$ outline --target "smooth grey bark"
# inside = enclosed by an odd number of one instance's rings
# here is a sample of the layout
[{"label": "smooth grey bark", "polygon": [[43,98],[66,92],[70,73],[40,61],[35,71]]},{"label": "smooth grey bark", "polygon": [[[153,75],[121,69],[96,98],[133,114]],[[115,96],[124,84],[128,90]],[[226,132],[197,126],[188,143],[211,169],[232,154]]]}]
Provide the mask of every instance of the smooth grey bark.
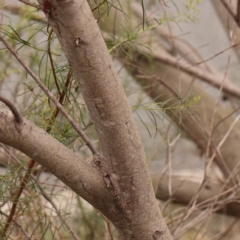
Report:
[{"label": "smooth grey bark", "polygon": [[[172,238],[160,212],[153,190],[147,162],[136,126],[126,97],[99,29],[90,9],[87,1],[80,0],[76,1],[50,1],[46,10],[46,1],[39,1],[50,22],[60,42],[74,74],[82,90],[83,97],[85,101],[99,137],[99,139],[103,156],[94,156],[93,163],[96,167],[104,182],[106,190],[99,194],[95,202],[105,200],[105,207],[99,209],[116,227],[122,239],[172,239]],[[111,194],[112,200],[106,199],[106,191]]]},{"label": "smooth grey bark", "polygon": [[[71,150],[59,142],[43,130],[39,128],[27,120],[23,118],[23,123],[19,124],[16,123],[10,110],[0,107],[0,142],[4,143],[17,149],[36,161],[56,176],[78,194],[93,205],[96,203],[96,196],[100,195],[105,188],[102,178],[95,167],[90,163],[81,159]],[[99,199],[97,203],[98,207],[105,204],[105,199]]]}]

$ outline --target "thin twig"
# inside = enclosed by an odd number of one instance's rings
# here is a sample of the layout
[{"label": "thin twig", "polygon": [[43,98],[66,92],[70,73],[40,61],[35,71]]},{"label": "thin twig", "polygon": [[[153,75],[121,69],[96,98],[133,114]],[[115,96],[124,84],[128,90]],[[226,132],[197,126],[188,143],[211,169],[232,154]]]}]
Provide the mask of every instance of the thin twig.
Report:
[{"label": "thin twig", "polygon": [[188,67],[191,67],[196,66],[207,62],[213,59],[227,51],[240,45],[240,43],[236,43],[232,45],[219,52],[208,58],[196,63],[192,63],[191,66]]},{"label": "thin twig", "polygon": [[219,121],[214,127],[212,131],[212,136],[216,130],[219,126],[219,125],[230,117],[235,113],[239,111],[240,109],[240,105],[238,108],[234,110],[229,114],[220,120]]},{"label": "thin twig", "polygon": [[26,0],[19,0],[19,2],[21,2],[29,6],[39,9],[40,9],[42,8],[38,5],[34,3],[32,3]]},{"label": "thin twig", "polygon": [[[3,236],[5,235],[8,228],[13,220],[13,217],[15,213],[16,208],[22,193],[29,179],[29,177],[32,171],[35,162],[32,158],[29,162],[29,166],[27,169],[27,171],[20,184],[20,185],[19,189],[18,189],[14,199],[13,204],[11,208],[10,213],[9,215],[3,231]],[[63,89],[63,91],[59,97],[59,103],[60,101],[61,105],[64,100],[65,95],[65,91]],[[71,76],[71,70],[68,75],[67,82],[66,80],[65,86],[67,87],[69,84]],[[3,100],[3,102],[6,102],[8,106],[15,107],[10,103],[9,105],[9,101],[4,98],[0,97],[0,100]],[[54,111],[51,117],[51,119],[55,119],[57,117],[58,113],[58,111]],[[49,132],[51,129],[51,127],[49,126],[46,131]],[[76,237],[73,231],[71,230],[70,232]],[[61,217],[62,221],[64,220]],[[69,227],[66,224],[67,228]],[[15,108],[14,112],[16,110]]]},{"label": "thin twig", "polygon": [[238,0],[237,5],[237,11],[236,20],[238,25],[240,25],[240,0]]},{"label": "thin twig", "polygon": [[76,234],[67,223],[63,218],[54,202],[49,198],[41,186],[38,183],[38,187],[42,195],[52,206],[56,212],[58,216],[61,220],[68,230],[72,235],[75,240],[79,240],[79,239]]},{"label": "thin twig", "polygon": [[30,160],[29,165],[27,171],[24,176],[20,183],[20,186],[12,202],[12,206],[10,212],[10,213],[4,226],[3,229],[0,234],[1,239],[5,239],[4,238],[8,229],[10,225],[13,220],[13,217],[15,213],[16,207],[17,205],[23,190],[25,187],[27,183],[32,169],[35,163],[35,161],[34,160]]},{"label": "thin twig", "polygon": [[228,130],[222,139],[217,147],[217,148],[219,151],[221,147],[226,140],[233,129],[235,124],[237,124],[240,118],[240,113],[235,119],[231,125],[230,126]]},{"label": "thin twig", "polygon": [[[146,48],[141,48],[142,52],[146,55],[148,55],[152,56],[152,61],[158,61],[164,63],[177,69],[187,73],[192,76],[199,78],[205,82],[206,82],[218,88],[220,88],[222,83],[219,80],[219,74],[207,72],[199,67],[200,66],[195,66],[178,60],[176,57],[172,56],[166,52],[162,54],[160,54],[156,51],[150,51],[150,50]],[[230,95],[239,99],[240,99],[240,88],[234,84],[230,82],[226,83],[224,83],[222,87],[222,91]],[[234,48],[240,45],[240,43],[237,43],[220,52],[222,53],[232,48]],[[210,58],[216,57],[219,54],[217,54]],[[207,60],[204,61],[200,63],[203,63]]]},{"label": "thin twig", "polygon": [[[5,41],[2,35],[0,35],[0,39],[8,49],[15,57],[32,77],[36,81],[39,86],[48,96],[55,104],[57,107],[63,114],[68,120],[74,128],[79,134],[82,137],[86,144],[92,152],[94,154],[98,154],[97,150],[93,147],[90,141],[81,129],[79,129],[77,125],[72,118],[68,114],[62,106],[55,98],[52,94],[41,81],[31,70],[26,64],[19,56],[15,50]],[[25,175],[21,181],[20,186],[14,197],[14,198],[11,210],[5,225],[2,232],[1,231],[1,236],[4,237],[12,221],[14,221],[13,218],[18,203],[21,195],[28,181],[31,170],[34,165],[35,161],[31,159],[28,169]],[[14,106],[7,100],[3,98],[0,99],[10,108],[14,115],[16,122],[21,123],[22,119],[20,115]],[[61,94],[61,98],[62,102],[65,94]],[[69,76],[68,80],[70,79],[71,75],[70,73]],[[57,116],[57,112],[56,114],[53,114],[53,116]],[[74,238],[77,239],[76,235]],[[70,232],[74,235],[72,231]]]},{"label": "thin twig", "polygon": [[116,58],[121,62],[124,62],[123,63],[123,64],[131,66],[137,70],[138,72],[142,74],[143,75],[137,74],[139,75],[135,74],[135,77],[144,79],[151,79],[151,80],[153,79],[160,83],[162,85],[172,93],[175,97],[179,97],[179,94],[172,89],[174,88],[172,88],[165,83],[162,79],[155,75],[152,75],[145,71],[140,67],[136,64],[126,61],[124,61],[120,58]]},{"label": "thin twig", "polygon": [[96,209],[95,209],[102,217],[104,219],[107,226],[107,228],[110,238],[110,240],[114,240],[113,237],[110,224],[108,219],[99,211]]},{"label": "thin twig", "polygon": [[107,2],[107,0],[103,0],[103,2],[99,3],[97,6],[90,10],[92,11],[92,12],[99,8],[101,6],[106,2]]},{"label": "thin twig", "polygon": [[2,147],[4,151],[9,155],[11,163],[12,161],[11,162],[12,158],[16,163],[20,164],[21,163],[19,159],[13,155],[10,151],[7,147],[5,147],[7,146],[2,143],[0,143],[1,149]]},{"label": "thin twig", "polygon": [[51,37],[53,33],[53,29],[51,29],[51,30],[48,37],[48,54],[50,61],[53,74],[53,76],[55,83],[56,86],[59,94],[60,94],[60,88],[58,83],[57,80],[56,72],[54,67],[51,51]]},{"label": "thin twig", "polygon": [[0,101],[1,101],[7,105],[13,114],[15,118],[15,120],[18,124],[22,123],[22,118],[17,109],[11,102],[3,97],[0,96]]},{"label": "thin twig", "polygon": [[218,234],[218,238],[217,238],[214,240],[219,240],[226,239],[226,237],[232,229],[237,222],[238,224],[239,218],[235,218],[231,224],[222,232]]},{"label": "thin twig", "polygon": [[215,108],[214,106],[212,117],[209,131],[210,133],[209,132],[209,137],[207,145],[206,154],[208,157],[210,154],[210,148],[212,140],[213,134],[212,136],[214,126],[214,122],[215,116],[217,112],[217,109],[219,104],[220,98],[222,91],[223,86],[225,81],[225,77],[227,74],[228,69],[230,61],[230,56],[232,55],[229,55],[227,63],[227,66],[225,72],[224,77],[221,82],[220,88],[218,92],[217,101],[216,99]]},{"label": "thin twig", "polygon": [[[12,220],[17,227],[19,227],[23,234],[26,238],[27,239],[31,240],[31,239],[24,230],[22,226],[19,224],[18,223],[18,222],[13,219]],[[5,216],[8,217],[8,215],[0,210],[0,214]]]},{"label": "thin twig", "polygon": [[77,124],[74,120],[67,112],[64,108],[54,96],[48,89],[41,81],[39,77],[29,68],[25,62],[11,46],[4,38],[1,34],[0,36],[0,39],[6,47],[13,55],[25,69],[32,77],[36,82],[38,85],[46,94],[57,107],[60,111],[66,118],[76,131],[81,137],[90,150],[94,155],[99,155],[98,151],[96,149],[93,145],[92,143],[85,133],[79,128]]},{"label": "thin twig", "polygon": [[[71,81],[70,82],[72,75],[72,74],[71,70],[69,70],[66,81],[65,82],[64,88],[63,89],[61,93],[60,92],[59,100],[58,100],[61,105],[63,105],[64,100],[66,95],[66,90],[67,90],[69,86]],[[56,119],[57,116],[59,112],[59,109],[56,107],[52,114],[53,115],[49,118],[52,119]],[[50,131],[52,127],[49,125],[46,130],[48,132]],[[84,132],[84,129],[83,130]]]},{"label": "thin twig", "polygon": [[227,10],[228,12],[232,17],[236,22],[236,16],[235,15],[227,3],[223,0],[221,0],[222,3]]}]

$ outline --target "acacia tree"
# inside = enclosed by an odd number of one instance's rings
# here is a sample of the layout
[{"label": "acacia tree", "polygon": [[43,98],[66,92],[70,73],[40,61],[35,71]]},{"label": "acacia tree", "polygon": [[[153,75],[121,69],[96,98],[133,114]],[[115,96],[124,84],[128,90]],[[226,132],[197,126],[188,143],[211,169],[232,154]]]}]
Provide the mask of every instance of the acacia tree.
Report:
[{"label": "acacia tree", "polygon": [[[2,141],[32,157],[25,174],[20,183],[20,187],[13,196],[11,211],[4,226],[3,236],[14,219],[15,209],[22,191],[26,187],[28,178],[35,179],[31,173],[36,160],[99,210],[112,221],[119,231],[123,229],[127,231],[134,220],[129,220],[136,208],[137,218],[144,232],[149,225],[152,230],[155,224],[148,220],[148,225],[144,223],[150,217],[156,224],[161,217],[151,202],[155,200],[151,190],[150,198],[146,200],[146,189],[151,189],[149,175],[146,165],[146,161],[126,99],[102,39],[104,37],[112,55],[119,60],[128,72],[152,100],[159,110],[163,105],[166,113],[209,158],[206,169],[215,161],[225,178],[220,184],[209,182],[207,170],[201,183],[197,183],[172,176],[157,176],[158,190],[156,196],[160,199],[177,201],[188,205],[185,214],[181,213],[170,220],[177,223],[172,229],[173,236],[177,239],[185,232],[207,218],[210,213],[226,208],[228,213],[239,216],[239,208],[237,192],[237,180],[239,172],[238,149],[239,128],[235,114],[239,108],[230,111],[224,107],[219,106],[219,96],[216,104],[216,98],[210,95],[192,78],[198,78],[222,90],[231,101],[236,103],[233,98],[239,98],[239,88],[204,60],[190,44],[174,35],[164,26],[156,27],[167,21],[165,18],[158,20],[141,5],[124,1],[116,5],[103,1],[103,3],[93,3],[92,7],[97,23],[106,33],[102,32],[102,36],[95,31],[96,24],[82,5],[73,5],[76,12],[67,12],[63,1],[60,5],[50,1],[43,1],[41,7],[32,3],[33,7],[38,8],[46,14],[63,48],[71,67],[66,64],[59,68],[54,62],[57,56],[52,48],[54,36],[50,30],[44,33],[48,36],[47,53],[50,59],[53,81],[38,78],[16,54],[4,37],[0,37],[4,43],[47,95],[46,104],[50,106],[50,113],[43,119],[45,131],[39,130],[33,125],[29,126],[6,99],[1,98],[11,109],[15,115],[12,128],[8,129],[4,118],[3,125],[4,133],[1,137]],[[48,132],[61,139],[53,130],[60,127],[56,122],[64,122],[59,111],[65,116],[90,149],[92,156],[90,162],[79,157],[66,147],[46,134]],[[94,123],[99,136],[100,150],[78,126],[85,122],[84,118],[76,114],[82,107],[82,103],[72,106],[72,98],[69,93],[75,79],[80,85],[74,89],[81,89],[91,117],[90,123],[84,125],[85,130]],[[11,34],[3,27],[3,33],[28,46],[36,48],[37,45],[31,45],[15,34],[15,29]],[[170,47],[167,52],[164,45],[159,44],[159,37],[167,42]],[[199,209],[203,209],[202,214],[197,215],[192,222],[191,215]],[[65,69],[69,70],[61,82],[59,75]],[[168,2],[160,2],[161,8],[168,8]],[[168,152],[170,153],[172,144],[167,137]],[[211,1],[216,7],[223,6],[217,1]],[[64,223],[75,239],[77,235]],[[38,186],[43,196],[50,201],[40,186]],[[78,121],[77,125],[67,112],[71,114]],[[21,128],[23,121],[30,130]],[[82,16],[77,17],[80,9],[84,9]],[[237,23],[237,17],[233,11],[231,15]],[[201,96],[201,99],[189,96],[190,89],[193,96]],[[28,82],[28,90],[35,94]],[[179,54],[184,61],[178,59],[175,53]],[[121,37],[125,25],[126,35]],[[41,81],[48,85],[48,89],[44,87]],[[155,233],[162,235],[162,229]],[[184,222],[191,220],[185,227]],[[133,192],[136,186],[142,186]],[[4,109],[4,116],[9,113]],[[50,100],[58,107],[51,105]],[[193,1],[188,1],[190,7]],[[237,42],[231,48],[238,46]],[[144,215],[141,221],[140,214]],[[177,87],[180,81],[181,87]],[[75,91],[77,98],[79,93]],[[194,104],[194,108],[188,108]],[[33,143],[37,142],[37,148]],[[82,20],[83,15],[86,19]]]},{"label": "acacia tree", "polygon": [[[172,239],[168,229],[159,210],[152,186],[146,159],[137,129],[127,100],[100,31],[87,1],[47,1],[39,1],[39,7],[46,15],[50,25],[53,29],[69,62],[73,74],[80,87],[92,121],[98,135],[101,148],[101,153],[96,149],[90,140],[77,125],[64,109],[61,104],[27,65],[1,34],[1,41],[31,76],[63,115],[67,118],[82,138],[92,153],[92,159],[91,163],[79,158],[69,149],[42,130],[21,116],[13,106],[3,98],[1,98],[11,110],[13,114],[8,110],[1,108],[1,132],[0,141],[19,150],[54,174],[79,195],[89,202],[113,223],[122,239]],[[10,214],[0,236],[4,237],[10,224]]]}]

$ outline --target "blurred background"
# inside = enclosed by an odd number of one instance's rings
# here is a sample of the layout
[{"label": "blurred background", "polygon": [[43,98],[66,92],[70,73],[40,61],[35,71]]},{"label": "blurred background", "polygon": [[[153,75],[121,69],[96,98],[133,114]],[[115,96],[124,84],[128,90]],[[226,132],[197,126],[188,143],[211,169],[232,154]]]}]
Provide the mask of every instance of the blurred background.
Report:
[{"label": "blurred background", "polygon": [[[89,3],[115,64],[130,104],[143,142],[160,208],[175,239],[234,239],[240,239],[238,217],[240,213],[238,184],[240,173],[239,165],[240,127],[239,123],[240,97],[239,65],[240,53],[240,2],[236,0],[208,0],[116,1],[96,0]],[[9,232],[8,239],[118,239],[114,229],[97,211],[39,165],[35,163],[31,175],[18,201],[13,223]],[[79,89],[58,41],[42,11],[18,1],[1,1],[1,32],[15,49],[55,96],[63,96],[62,103],[65,108],[98,147],[98,139]],[[0,42],[0,95],[5,97],[15,104],[22,115],[42,128],[86,160],[91,161],[91,154],[82,141],[69,124],[56,110],[47,97]],[[1,204],[0,221],[2,227],[11,209],[15,194],[27,168],[28,158],[21,153],[0,143],[1,181],[0,200]]]}]

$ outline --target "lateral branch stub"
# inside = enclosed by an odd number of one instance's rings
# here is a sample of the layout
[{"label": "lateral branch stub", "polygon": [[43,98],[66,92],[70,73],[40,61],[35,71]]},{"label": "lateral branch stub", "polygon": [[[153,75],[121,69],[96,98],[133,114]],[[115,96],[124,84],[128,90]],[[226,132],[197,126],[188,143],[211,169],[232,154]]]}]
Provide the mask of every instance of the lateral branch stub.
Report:
[{"label": "lateral branch stub", "polygon": [[0,101],[4,103],[4,104],[8,106],[8,107],[11,111],[14,116],[15,121],[17,124],[21,124],[22,122],[22,118],[17,109],[10,101],[1,96],[0,97]]}]

